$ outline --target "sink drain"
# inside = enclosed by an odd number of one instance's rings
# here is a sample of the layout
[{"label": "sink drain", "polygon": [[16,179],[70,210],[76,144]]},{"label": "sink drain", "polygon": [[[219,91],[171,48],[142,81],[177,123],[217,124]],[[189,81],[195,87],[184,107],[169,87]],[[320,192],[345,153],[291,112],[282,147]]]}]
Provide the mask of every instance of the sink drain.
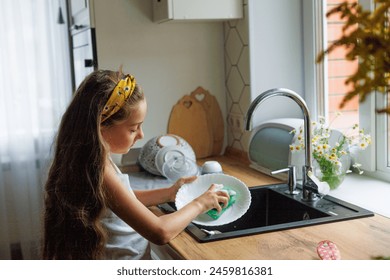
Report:
[{"label": "sink drain", "polygon": [[305,212],[303,216],[302,220],[310,220],[311,219],[309,214],[307,213],[309,212]]}]

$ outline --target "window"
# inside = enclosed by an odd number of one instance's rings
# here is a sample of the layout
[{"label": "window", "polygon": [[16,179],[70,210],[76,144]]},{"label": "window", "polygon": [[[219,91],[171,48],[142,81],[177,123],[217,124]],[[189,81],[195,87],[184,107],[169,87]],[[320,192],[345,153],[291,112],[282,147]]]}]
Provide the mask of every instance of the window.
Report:
[{"label": "window", "polygon": [[[310,52],[314,54],[305,64],[307,68],[305,88],[307,94],[306,99],[310,107],[313,118],[319,115],[325,116],[328,120],[332,120],[336,111],[339,111],[339,104],[342,98],[348,90],[343,81],[358,67],[358,61],[351,62],[344,59],[345,50],[340,48],[329,55],[320,66],[315,64],[315,58],[319,51],[327,47],[328,43],[340,36],[343,23],[341,19],[336,16],[326,18],[326,11],[345,0],[318,0],[316,1],[303,1],[305,44],[305,53]],[[358,161],[362,163],[367,175],[388,181],[390,181],[390,115],[376,113],[376,108],[383,108],[390,102],[389,98],[382,94],[370,94],[364,103],[359,103],[357,99],[349,101],[341,111],[344,117],[332,123],[332,127],[342,130],[347,127],[351,127],[355,123],[359,123],[360,127],[372,135],[372,144],[363,152],[359,154]],[[352,3],[358,1],[366,9],[373,9],[373,0],[347,0]],[[315,77],[315,83],[311,82],[311,77]],[[313,29],[306,27],[314,25]],[[314,96],[309,92],[316,92]]]},{"label": "window", "polygon": [[[376,156],[376,168],[374,176],[385,180],[390,181],[390,157],[389,159],[390,151],[390,115],[380,114],[376,114],[376,136],[377,140],[376,143],[377,149]],[[377,94],[376,99],[376,105],[379,109],[389,105],[390,100],[389,96],[385,97],[383,94]]]},{"label": "window", "polygon": [[[327,81],[328,89],[326,93],[328,102],[325,109],[328,121],[334,120],[332,123],[332,127],[342,131],[351,127],[355,124],[359,122],[359,109],[358,98],[355,98],[347,103],[346,106],[341,109],[339,107],[342,100],[346,93],[351,90],[352,86],[345,84],[346,79],[358,69],[358,60],[350,61],[346,60],[345,56],[348,50],[345,48],[338,48],[327,56]],[[329,17],[325,17],[326,25],[326,40],[324,40],[328,45],[337,39],[342,35],[342,28],[345,22],[339,15],[333,15]],[[333,8],[345,0],[326,0],[326,12]],[[335,119],[337,111],[342,113],[342,117]],[[350,2],[357,2],[357,0],[350,0]]]}]

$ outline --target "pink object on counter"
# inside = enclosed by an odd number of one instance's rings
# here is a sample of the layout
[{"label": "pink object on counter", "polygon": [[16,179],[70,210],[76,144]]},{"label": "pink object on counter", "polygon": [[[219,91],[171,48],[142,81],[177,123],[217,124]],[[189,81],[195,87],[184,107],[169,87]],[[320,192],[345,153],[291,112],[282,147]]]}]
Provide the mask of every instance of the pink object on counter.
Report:
[{"label": "pink object on counter", "polygon": [[337,247],[336,244],[331,241],[327,240],[325,240],[320,242],[319,241],[317,248],[317,252],[319,256],[322,260],[339,260],[341,259],[340,252]]}]

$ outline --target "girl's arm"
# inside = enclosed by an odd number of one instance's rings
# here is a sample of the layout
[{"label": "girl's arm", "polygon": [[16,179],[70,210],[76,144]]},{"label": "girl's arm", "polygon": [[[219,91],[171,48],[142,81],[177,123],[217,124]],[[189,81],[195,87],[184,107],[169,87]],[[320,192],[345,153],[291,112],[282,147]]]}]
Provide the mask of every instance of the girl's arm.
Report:
[{"label": "girl's arm", "polygon": [[112,166],[108,164],[105,169],[104,176],[104,181],[106,189],[106,195],[110,209],[140,234],[153,243],[161,245],[167,243],[181,232],[198,215],[210,209],[215,208],[221,210],[220,202],[227,206],[229,196],[224,192],[214,192],[215,185],[211,186],[210,189],[178,211],[165,215],[159,217],[154,214],[128,190],[123,185]]},{"label": "girl's arm", "polygon": [[167,202],[171,202],[175,201],[176,194],[178,190],[182,185],[190,183],[197,179],[196,175],[191,177],[182,178],[175,182],[173,186],[165,188],[149,190],[135,190],[134,192],[137,198],[146,206],[152,206]]}]

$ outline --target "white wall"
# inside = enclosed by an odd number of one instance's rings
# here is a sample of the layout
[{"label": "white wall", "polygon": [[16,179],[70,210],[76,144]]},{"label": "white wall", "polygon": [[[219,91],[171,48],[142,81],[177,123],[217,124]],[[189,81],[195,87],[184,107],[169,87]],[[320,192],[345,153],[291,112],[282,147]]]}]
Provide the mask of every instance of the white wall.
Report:
[{"label": "white wall", "polygon": [[[138,0],[95,0],[95,7],[98,57],[100,68],[116,69],[122,63],[125,70],[134,74],[144,89],[149,102],[149,113],[144,125],[145,139],[136,146],[141,146],[152,137],[166,132],[170,112],[175,103],[185,94],[189,93],[199,85],[204,87],[217,97],[224,116],[229,112],[245,114],[249,103],[260,93],[271,88],[284,87],[295,91],[304,97],[304,70],[302,0],[245,0],[246,11],[245,19],[224,24],[240,31],[240,36],[245,35],[245,27],[249,35],[243,47],[249,46],[249,77],[246,82],[248,90],[235,99],[225,92],[225,82],[230,76],[224,77],[224,31],[222,22],[172,22],[160,24],[152,22],[152,1]],[[301,117],[301,111],[294,102],[286,98],[277,97],[268,100],[257,109],[254,124],[267,119],[279,117]],[[249,134],[233,132],[229,126],[227,130],[230,140],[227,144],[246,150]]]},{"label": "white wall", "polygon": [[[248,0],[249,19],[250,69],[251,91],[251,101],[262,92],[274,88],[287,88],[292,90],[304,97],[304,72],[302,10],[302,0],[274,0],[270,1],[262,0]],[[268,100],[257,109],[254,124],[258,123],[264,120],[279,117],[302,117],[300,109],[292,100],[281,97],[275,97]]]},{"label": "white wall", "polygon": [[140,147],[149,139],[160,134],[166,133],[169,116],[172,108],[183,95],[188,94],[198,86],[202,86],[217,98],[224,116],[226,116],[226,104],[224,80],[223,24],[219,22],[172,22],[157,24],[152,21],[152,1],[138,0],[95,0],[95,20],[99,68],[116,69],[123,63],[124,71],[132,73],[143,88],[148,101],[148,115],[144,124],[145,139],[135,146]]}]

